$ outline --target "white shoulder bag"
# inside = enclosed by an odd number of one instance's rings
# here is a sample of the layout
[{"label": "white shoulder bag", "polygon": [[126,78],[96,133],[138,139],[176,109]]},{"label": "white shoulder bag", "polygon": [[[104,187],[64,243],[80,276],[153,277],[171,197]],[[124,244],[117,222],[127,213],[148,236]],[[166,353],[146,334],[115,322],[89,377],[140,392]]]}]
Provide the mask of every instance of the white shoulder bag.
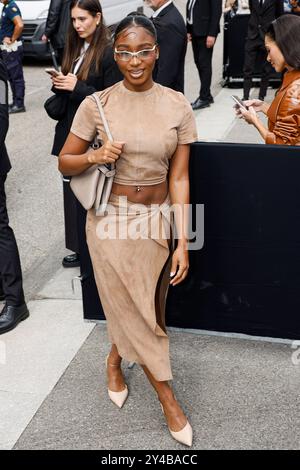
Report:
[{"label": "white shoulder bag", "polygon": [[[115,164],[95,164],[79,175],[72,176],[70,186],[75,196],[86,210],[88,210],[94,207],[97,216],[104,215],[111,192],[115,171]],[[97,94],[93,94],[92,97],[96,103],[109,141],[112,142],[113,140],[104,112],[101,102]],[[99,142],[96,135],[92,148],[100,148]]]}]

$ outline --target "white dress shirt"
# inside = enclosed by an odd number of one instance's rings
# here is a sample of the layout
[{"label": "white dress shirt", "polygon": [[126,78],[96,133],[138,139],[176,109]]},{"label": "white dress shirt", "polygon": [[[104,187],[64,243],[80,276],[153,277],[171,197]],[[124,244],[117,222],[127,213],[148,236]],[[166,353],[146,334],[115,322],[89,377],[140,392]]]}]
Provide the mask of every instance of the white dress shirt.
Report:
[{"label": "white dress shirt", "polygon": [[187,13],[188,11],[187,17],[187,21],[191,26],[193,23],[193,10],[196,0],[189,0],[188,3],[188,8]]},{"label": "white dress shirt", "polygon": [[81,54],[75,61],[76,63],[74,68],[73,73],[74,74],[76,75],[80,68],[82,64],[87,50],[88,50],[89,44],[89,43],[85,41],[83,46],[81,50]]}]

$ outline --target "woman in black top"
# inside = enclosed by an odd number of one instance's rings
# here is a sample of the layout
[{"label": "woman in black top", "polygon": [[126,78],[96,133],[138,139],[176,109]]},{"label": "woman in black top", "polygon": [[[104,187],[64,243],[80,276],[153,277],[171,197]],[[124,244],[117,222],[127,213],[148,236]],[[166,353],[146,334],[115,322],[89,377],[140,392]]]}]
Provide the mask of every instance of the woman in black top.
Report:
[{"label": "woman in black top", "polygon": [[[109,87],[122,79],[113,57],[113,53],[110,41],[110,34],[103,21],[102,8],[99,0],[72,0],[70,4],[71,19],[68,32],[62,67],[62,73],[56,77],[52,77],[53,87],[52,91],[60,97],[64,111],[63,116],[56,125],[52,154],[58,156],[69,133],[77,109],[86,96]],[[64,178],[64,203],[66,247],[75,253],[63,258],[63,266],[79,266],[79,247],[77,226],[78,204],[69,186],[68,178]]]}]

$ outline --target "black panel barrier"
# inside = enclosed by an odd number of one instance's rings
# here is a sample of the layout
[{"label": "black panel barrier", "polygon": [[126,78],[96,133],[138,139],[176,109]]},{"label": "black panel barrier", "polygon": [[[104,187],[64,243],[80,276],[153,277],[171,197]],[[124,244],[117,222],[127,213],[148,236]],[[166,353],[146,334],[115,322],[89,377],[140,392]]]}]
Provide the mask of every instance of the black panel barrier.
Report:
[{"label": "black panel barrier", "polygon": [[[204,204],[205,218],[204,231],[205,241],[202,250],[190,252],[190,274],[184,283],[169,290],[167,305],[167,325],[172,326],[228,332],[238,332],[254,335],[296,339],[300,339],[300,169],[300,151],[299,147],[236,144],[224,143],[198,143],[192,145],[190,170],[191,190],[191,203]],[[83,284],[84,302],[84,317],[90,319],[103,318],[99,301],[95,302],[95,288],[91,272]]]}]

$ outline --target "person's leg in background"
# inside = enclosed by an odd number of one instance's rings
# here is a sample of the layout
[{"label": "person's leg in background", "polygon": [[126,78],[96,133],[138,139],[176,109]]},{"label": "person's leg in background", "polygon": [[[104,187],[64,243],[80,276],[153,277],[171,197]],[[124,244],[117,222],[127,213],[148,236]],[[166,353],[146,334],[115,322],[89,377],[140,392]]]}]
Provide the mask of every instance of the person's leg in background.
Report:
[{"label": "person's leg in background", "polygon": [[13,98],[12,107],[11,105],[9,109],[9,113],[17,113],[26,111],[24,104],[25,90],[25,85],[22,62],[23,58],[23,48],[24,47],[20,46],[17,51],[9,52],[3,51],[2,55],[7,67],[9,82],[11,87]]},{"label": "person's leg in background", "polygon": [[15,53],[14,52],[15,56],[16,66],[14,69],[14,74],[13,79],[15,86],[16,105],[19,110],[23,109],[25,110],[24,102],[25,96],[25,83],[23,71],[23,48],[21,45]]},{"label": "person's leg in background", "polygon": [[70,187],[69,177],[64,177],[63,182],[64,215],[65,225],[65,244],[67,249],[73,252],[73,253],[64,257],[62,263],[64,267],[76,267],[80,266],[79,253],[78,223],[77,222],[77,203],[76,198]]},{"label": "person's leg in background", "polygon": [[2,282],[1,273],[0,276],[0,301],[1,303],[4,299],[5,301],[5,298],[2,286]]},{"label": "person's leg in background", "polygon": [[21,267],[18,249],[13,230],[9,225],[6,203],[5,185],[6,175],[0,175],[0,272],[5,303],[4,307],[0,313],[0,334],[7,332],[16,327],[18,323],[28,317],[29,313],[25,301],[23,287]]},{"label": "person's leg in background", "polygon": [[210,91],[212,76],[212,62],[213,48],[206,48],[206,37],[194,36],[193,34],[192,39],[192,44],[194,59],[199,75],[201,85],[200,86],[199,96],[192,105],[194,110],[201,109],[210,106],[211,103],[213,103],[213,98]]},{"label": "person's leg in background", "polygon": [[274,70],[270,63],[266,60],[267,58],[267,54],[264,46],[263,43],[259,52],[260,63],[262,63],[261,79],[260,84],[259,99],[263,101],[266,95],[270,77],[272,73]]},{"label": "person's leg in background", "polygon": [[16,97],[15,85],[13,81],[11,79],[10,72],[11,64],[10,66],[11,58],[11,57],[7,51],[1,51],[1,57],[6,66],[8,77],[12,95],[12,101],[9,105],[9,109],[10,108],[15,105],[15,95]]},{"label": "person's leg in background", "polygon": [[243,100],[248,100],[252,84],[252,79],[255,69],[256,60],[258,48],[256,41],[247,39],[245,46],[245,55],[243,71],[244,76],[243,89]]},{"label": "person's leg in background", "polygon": [[[15,105],[16,103],[16,93],[15,84],[13,80],[9,79],[10,86],[12,95],[12,101],[9,105],[9,109]],[[2,51],[2,57],[4,62],[5,62],[8,72],[8,77],[10,77],[9,71],[8,68],[9,61],[7,60],[9,59],[8,54],[6,51]]]}]

